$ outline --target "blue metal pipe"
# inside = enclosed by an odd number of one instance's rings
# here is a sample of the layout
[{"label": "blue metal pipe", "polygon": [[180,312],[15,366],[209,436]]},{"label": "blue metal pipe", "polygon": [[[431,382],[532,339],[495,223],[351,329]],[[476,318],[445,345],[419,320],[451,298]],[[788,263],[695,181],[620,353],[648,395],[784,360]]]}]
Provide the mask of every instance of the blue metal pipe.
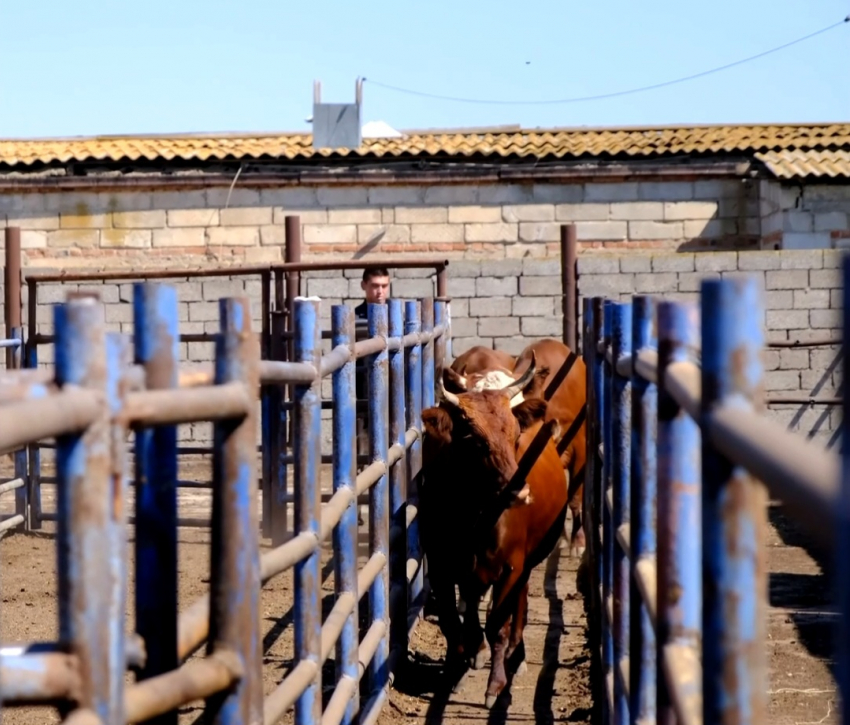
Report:
[{"label": "blue metal pipe", "polygon": [[[630,523],[631,495],[630,489],[631,425],[631,379],[617,374],[615,362],[632,351],[632,303],[620,303],[612,306],[612,356],[614,363],[612,374],[611,437],[611,472],[613,499],[613,511],[611,533],[613,548],[613,608],[614,618],[613,635],[614,663],[618,670],[629,657],[629,643],[630,565],[628,557],[616,539],[616,533],[622,526]],[[621,676],[615,671],[614,682],[614,715],[613,722],[617,725],[627,725],[629,721],[629,705],[626,687]]]},{"label": "blue metal pipe", "polygon": [[[31,513],[29,503],[29,487],[27,467],[27,448],[25,447],[14,453],[14,472],[15,478],[19,478],[25,481],[25,485],[15,490],[15,513],[24,517],[24,526],[27,531],[31,528]],[[10,330],[10,339],[18,341],[19,345],[14,351],[12,359],[13,369],[17,369],[21,367],[23,345],[23,330],[19,326]]]},{"label": "blue metal pipe", "polygon": [[[657,454],[657,634],[659,648],[672,643],[698,648],[701,640],[702,594],[701,478],[700,465],[701,435],[699,425],[675,401],[664,387],[660,385],[658,393]],[[699,310],[695,304],[661,301],[658,306],[658,378],[663,381],[668,367],[673,363],[694,362],[691,355],[699,346]],[[673,710],[662,660],[658,659],[656,670],[658,723],[668,725],[678,722]],[[675,597],[668,596],[670,592],[677,592]]]},{"label": "blue metal pipe", "polygon": [[[434,406],[436,391],[435,386],[434,341],[432,339],[423,345],[421,354],[422,362],[422,402],[423,410]],[[421,300],[421,329],[423,333],[432,333],[434,328],[434,300],[430,296]]]},{"label": "blue metal pipe", "polygon": [[[836,654],[836,680],[840,695],[840,722],[844,725],[850,725],[850,387],[845,381],[843,397],[842,443],[842,467],[840,495],[841,504],[834,518],[836,549],[834,559],[836,563],[835,600],[838,604],[839,616],[835,634],[837,639]],[[850,341],[850,255],[845,255],[842,261],[843,299],[843,341]],[[850,355],[845,342],[842,366],[843,380],[850,381]]]},{"label": "blue metal pipe", "polygon": [[[422,413],[422,351],[420,343],[407,348],[405,361],[406,399],[405,403],[407,428],[422,429],[421,417]],[[424,581],[418,517],[416,517],[408,529],[408,557],[420,562],[417,573],[410,583],[409,596],[411,601],[415,601],[421,593]],[[422,442],[418,437],[410,448],[406,457],[407,463],[407,500],[418,508],[418,481],[422,463]],[[421,306],[419,301],[406,301],[405,306],[405,334],[419,333],[421,328]]]},{"label": "blue metal pipe", "polygon": [[[333,492],[344,489],[355,492],[356,466],[356,413],[355,362],[353,357],[333,374]],[[356,500],[352,500],[333,532],[334,566],[334,582],[336,597],[349,591],[357,600],[358,546],[358,520]],[[337,684],[345,677],[356,682],[359,676],[358,657],[359,634],[356,607],[347,618],[336,647],[336,662]],[[332,306],[332,347],[344,345],[353,350],[355,335],[354,310],[346,304]],[[359,708],[359,688],[354,688],[354,694],[346,709],[340,725],[351,725]]]},{"label": "blue metal pipe", "polygon": [[[36,442],[27,446],[28,470],[27,486],[28,490],[27,496],[30,508],[29,525],[30,530],[40,530],[42,525],[40,447]],[[29,330],[26,348],[26,368],[34,370],[38,368],[38,346],[35,341],[37,330]],[[29,305],[35,304],[36,297],[33,293],[34,289],[30,286],[29,295]]]},{"label": "blue metal pipe", "polygon": [[[118,587],[112,578],[123,566],[112,559],[122,554],[112,546],[115,535],[113,514],[109,409],[104,405],[102,416],[84,433],[57,437],[57,557],[60,641],[67,642],[71,653],[79,658],[80,684],[80,706],[91,708],[104,723],[124,722],[123,682],[125,665],[123,630],[104,626],[117,607],[113,597]],[[94,297],[75,298],[54,307],[56,384],[60,386],[72,385],[100,391],[105,394],[120,371],[110,370],[106,350],[104,308]],[[67,702],[59,708],[63,716],[70,712],[71,704]]]},{"label": "blue metal pipe", "polygon": [[[703,559],[704,602],[703,617],[703,715],[705,723],[752,725],[765,721],[767,701],[767,672],[765,651],[767,575],[765,540],[766,530],[766,489],[743,468],[726,459],[704,439],[702,466]],[[701,333],[702,337],[702,415],[707,417],[716,405],[732,406],[747,410],[763,408],[764,374],[761,357],[764,344],[762,293],[756,277],[747,277],[702,281]]]},{"label": "blue metal pipe", "polygon": [[[373,461],[387,461],[388,446],[388,353],[386,349],[372,355],[368,363],[369,414],[369,433],[371,457]],[[374,698],[388,682],[389,634],[390,617],[389,608],[389,568],[385,565],[372,584],[369,592],[370,618],[372,622],[383,622],[386,629],[369,667],[369,691]],[[385,473],[369,490],[369,547],[370,557],[380,553],[389,561],[389,477]],[[369,338],[388,338],[388,305],[369,303],[367,309]]]},{"label": "blue metal pipe", "polygon": [[[295,461],[294,482],[296,535],[308,532],[319,537],[321,509],[320,470],[321,452],[321,381],[318,377],[312,384],[294,385],[294,445]],[[320,653],[321,629],[321,550],[318,548],[295,566],[295,653],[297,661],[311,660],[317,664],[315,678],[295,702],[295,725],[320,725],[322,698]],[[295,362],[311,363],[318,372],[321,356],[321,332],[319,322],[319,301],[311,299],[297,298],[294,303],[294,342]]]},{"label": "blue metal pipe", "polygon": [[[612,524],[612,513],[607,504],[607,493],[610,489],[612,478],[612,431],[613,371],[603,355],[603,403],[604,417],[602,422],[603,442],[603,464],[600,509],[602,526],[603,549],[602,556],[602,652],[603,672],[607,682],[613,675],[614,652],[613,647],[613,622],[608,619],[609,604],[612,600],[614,534]],[[603,342],[607,348],[611,341],[614,302],[605,299],[603,311]],[[609,712],[607,696],[603,700],[603,722],[607,723],[614,713]]]},{"label": "blue metal pipe", "polygon": [[[138,678],[145,679],[171,671],[178,666],[177,631],[178,601],[177,522],[177,425],[138,429],[135,436],[136,458],[135,484],[136,548],[135,568],[136,630],[146,643],[147,658]],[[133,298],[135,363],[144,367],[147,389],[173,389],[179,386],[179,332],[177,292],[174,286],[146,282],[133,285]],[[177,725],[178,713],[173,711],[154,718],[155,725]]]},{"label": "blue metal pipe", "polygon": [[595,348],[591,351],[592,368],[589,373],[592,379],[594,417],[592,421],[593,448],[589,451],[588,460],[593,460],[593,476],[592,480],[591,503],[593,514],[592,522],[593,528],[591,534],[594,540],[593,579],[593,599],[597,604],[596,615],[601,618],[599,631],[601,637],[602,607],[601,587],[603,583],[603,570],[604,554],[600,535],[603,514],[605,481],[602,458],[599,453],[599,446],[603,442],[605,421],[607,417],[605,402],[604,356],[598,352],[598,345],[604,338],[604,298],[595,296],[592,300],[593,320],[591,343]]},{"label": "blue metal pipe", "polygon": [[[390,612],[391,647],[401,654],[407,651],[407,615],[408,590],[406,574],[407,553],[405,475],[405,455],[391,467],[389,474],[389,517],[391,530],[396,531],[395,546],[391,546],[389,565],[390,591],[397,592],[389,599],[396,604],[396,609]],[[405,401],[404,350],[400,347],[388,352],[389,382],[389,444],[404,446],[406,436]],[[404,333],[404,309],[402,300],[392,299],[388,301],[388,338],[401,340]]]},{"label": "blue metal pipe", "polygon": [[445,363],[447,347],[446,342],[448,335],[448,327],[447,304],[445,300],[434,299],[434,323],[435,327],[442,325],[444,329],[442,333],[434,342],[434,362],[435,370],[434,374],[435,380],[442,379],[442,374]]}]

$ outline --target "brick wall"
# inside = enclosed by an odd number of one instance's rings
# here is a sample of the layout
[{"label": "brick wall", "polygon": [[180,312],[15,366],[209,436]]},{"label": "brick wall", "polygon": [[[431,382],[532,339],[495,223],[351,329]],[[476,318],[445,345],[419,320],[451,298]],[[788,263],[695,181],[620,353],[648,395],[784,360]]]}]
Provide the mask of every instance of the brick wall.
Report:
[{"label": "brick wall", "polygon": [[[584,255],[579,258],[579,293],[581,298],[602,295],[615,299],[628,299],[635,293],[650,294],[673,300],[698,300],[700,279],[741,274],[756,275],[764,290],[766,335],[768,340],[809,340],[831,335],[840,340],[842,319],[842,283],[839,265],[842,252],[830,250],[782,250],[661,255]],[[840,345],[822,347],[767,350],[765,355],[767,392],[776,394],[835,397],[840,395],[841,379]],[[770,414],[794,430],[832,446],[840,440],[841,406],[771,404]]]}]

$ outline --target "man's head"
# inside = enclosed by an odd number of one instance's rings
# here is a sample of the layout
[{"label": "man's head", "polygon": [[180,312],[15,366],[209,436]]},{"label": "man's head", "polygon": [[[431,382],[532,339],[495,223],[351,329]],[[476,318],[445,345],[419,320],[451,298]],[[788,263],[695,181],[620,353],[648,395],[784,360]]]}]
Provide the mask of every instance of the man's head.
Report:
[{"label": "man's head", "polygon": [[389,273],[387,269],[382,267],[372,267],[364,270],[361,286],[365,294],[366,301],[370,303],[385,303],[389,295],[390,283]]}]

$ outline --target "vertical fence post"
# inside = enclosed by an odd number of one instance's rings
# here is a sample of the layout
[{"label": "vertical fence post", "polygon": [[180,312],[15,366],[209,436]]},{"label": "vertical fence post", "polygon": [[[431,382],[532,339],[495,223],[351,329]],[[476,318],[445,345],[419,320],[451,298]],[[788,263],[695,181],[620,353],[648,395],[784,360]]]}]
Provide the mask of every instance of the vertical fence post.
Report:
[{"label": "vertical fence post", "polygon": [[[105,399],[100,416],[82,433],[57,437],[57,507],[59,635],[79,660],[80,682],[80,705],[93,710],[104,723],[124,722],[124,687],[125,655],[123,643],[123,628],[103,627],[115,610],[114,596],[117,589],[112,579],[116,572],[122,571],[122,563],[113,561],[122,551],[112,546],[116,535],[111,496],[111,429],[109,409]],[[106,352],[104,308],[97,298],[76,296],[54,308],[56,351],[56,382],[61,387],[68,385],[92,389],[106,395],[110,379],[117,373],[109,370]],[[60,708],[66,715],[69,706]]]},{"label": "vertical fence post", "polygon": [[606,412],[602,425],[603,429],[603,467],[600,506],[603,550],[602,555],[602,655],[605,693],[603,699],[603,722],[608,723],[614,716],[613,710],[614,704],[613,665],[614,661],[613,640],[613,610],[612,595],[613,585],[614,533],[612,523],[612,512],[608,502],[612,477],[612,420],[613,380],[612,367],[606,358],[610,348],[612,332],[613,308],[616,303],[606,299],[604,303],[603,320],[603,345],[607,353],[601,353],[603,360],[603,408]]},{"label": "vertical fence post", "polygon": [[[247,415],[238,419],[218,421],[214,424],[213,463],[213,495],[210,590],[210,621],[208,652],[229,651],[237,655],[244,669],[244,675],[234,687],[207,699],[207,711],[215,725],[237,725],[261,722],[263,717],[262,659],[259,616],[260,578],[256,439],[258,430],[257,407],[252,404]],[[219,300],[220,331],[216,340],[215,361],[215,385],[241,382],[252,397],[259,387],[260,341],[252,334],[250,305],[246,298],[226,298]]]},{"label": "vertical fence post", "polygon": [[[345,488],[355,493],[356,469],[356,403],[354,346],[355,342],[354,310],[348,305],[340,304],[332,306],[332,348],[346,345],[351,352],[350,360],[332,374],[333,391],[333,485],[334,493]],[[357,602],[358,542],[358,514],[355,496],[333,531],[334,565],[334,581],[336,598],[349,592]],[[359,690],[355,686],[359,677],[358,654],[358,613],[356,605],[343,627],[336,649],[337,687],[346,677],[351,683],[352,696],[347,705],[340,725],[351,725],[359,706]]]},{"label": "vertical fence post", "polygon": [[573,352],[577,352],[577,280],[576,276],[577,232],[575,224],[561,224],[560,231],[561,267],[562,279],[562,340]]},{"label": "vertical fence post", "polygon": [[[312,383],[295,385],[293,410],[295,470],[294,483],[295,505],[295,534],[312,533],[318,538],[320,531],[321,503],[320,474],[321,450],[321,380],[318,376],[321,354],[319,302],[316,298],[298,298],[293,301],[294,356],[296,362],[311,363],[318,374]],[[296,725],[319,725],[321,717],[322,695],[320,652],[321,638],[321,549],[317,546],[312,554],[295,565],[295,653],[297,662],[310,661],[316,663],[316,673],[312,682],[296,700],[295,717]]]},{"label": "vertical fence post", "polygon": [[443,300],[438,299],[434,301],[434,327],[442,325],[444,328],[442,333],[434,342],[434,381],[442,380],[442,372],[445,365],[446,348],[447,350],[446,342],[448,334],[447,303]]},{"label": "vertical fence post", "polygon": [[[28,459],[27,496],[29,503],[29,519],[28,526],[30,530],[38,530],[42,529],[41,484],[41,457],[39,443],[35,442],[28,446]],[[27,280],[27,290],[28,304],[27,315],[28,319],[25,352],[26,368],[31,369],[38,369],[37,320],[37,283],[33,280]]]},{"label": "vertical fence post", "polygon": [[[703,625],[703,719],[705,723],[752,725],[765,721],[767,688],[765,647],[767,570],[765,549],[766,489],[743,468],[727,460],[704,437],[703,442],[702,476],[704,594]],[[762,293],[756,277],[703,281],[701,285],[702,381],[701,413],[704,421],[719,405],[762,411],[764,391],[762,352],[764,345]]]},{"label": "vertical fence post", "polygon": [[[177,525],[177,425],[137,429],[135,439],[136,457],[135,492],[136,522],[136,629],[146,643],[147,657],[139,679],[145,679],[171,671],[178,666],[177,635],[178,597]],[[178,386],[179,364],[178,296],[174,287],[152,283],[138,283],[133,288],[135,363],[144,367],[147,390],[172,389]],[[152,721],[158,725],[177,724],[177,711],[160,715]]]},{"label": "vertical fence post", "polygon": [[[417,343],[407,348],[405,361],[406,367],[405,375],[406,383],[406,425],[408,429],[413,428],[421,431],[422,397],[423,386],[422,377],[421,343]],[[408,558],[416,562],[416,574],[410,582],[409,594],[411,601],[416,602],[422,591],[424,576],[419,535],[419,518],[417,514],[408,530]],[[407,501],[418,509],[418,479],[422,464],[422,443],[420,435],[413,443],[406,457],[407,463]],[[405,334],[419,334],[421,326],[421,307],[419,301],[414,300],[405,302]]]},{"label": "vertical fence post", "polygon": [[[370,689],[373,696],[377,696],[385,685],[388,675],[387,669],[389,652],[389,510],[389,487],[388,474],[383,474],[369,491],[369,557],[380,554],[385,557],[386,564],[371,586],[369,594],[370,618],[373,626],[381,621],[384,625],[385,632],[370,664]],[[368,365],[369,414],[369,430],[371,457],[373,461],[386,461],[388,448],[388,353],[386,349],[372,355]],[[369,303],[367,307],[369,338],[388,338],[388,305]]]},{"label": "vertical fence post", "polygon": [[[399,656],[405,656],[407,651],[407,628],[408,590],[406,574],[407,546],[406,517],[406,454],[391,467],[389,484],[390,556],[389,566],[390,576],[390,625],[391,631],[390,642],[391,650]],[[405,403],[404,349],[402,343],[404,331],[404,306],[402,300],[392,298],[388,303],[388,337],[398,343],[398,347],[388,352],[389,382],[389,442],[391,446],[400,445],[404,451],[406,434]]]},{"label": "vertical fence post", "polygon": [[597,619],[597,630],[600,634],[596,644],[598,648],[602,644],[601,633],[603,599],[601,593],[603,578],[603,562],[604,558],[600,534],[602,523],[603,505],[603,497],[605,482],[602,460],[599,449],[603,439],[603,433],[608,411],[605,405],[604,354],[598,351],[598,346],[603,340],[603,331],[604,299],[598,296],[591,299],[592,315],[592,324],[590,342],[593,346],[592,355],[592,369],[588,368],[592,385],[592,407],[587,410],[593,412],[593,416],[588,415],[592,440],[592,449],[588,451],[587,461],[592,461],[592,478],[585,478],[591,482],[590,501],[590,509],[593,513],[590,523],[592,528],[588,535],[593,539],[595,552],[591,560],[593,568],[591,578],[593,589],[591,601],[595,603],[595,615]]},{"label": "vertical fence post", "polygon": [[618,360],[632,351],[632,303],[620,303],[612,306],[612,399],[611,414],[612,424],[611,449],[612,499],[613,506],[611,535],[614,540],[613,577],[614,651],[614,685],[615,701],[613,722],[617,725],[626,725],[629,721],[629,706],[627,692],[629,645],[630,563],[625,551],[617,539],[621,537],[621,528],[630,525],[630,506],[631,502],[630,481],[631,429],[631,378],[620,375],[616,368]]},{"label": "vertical fence post", "polygon": [[[423,345],[421,354],[422,362],[422,410],[435,406],[435,363],[434,358],[435,346],[432,338]],[[434,300],[430,296],[421,300],[421,332],[426,333],[433,333],[434,323]]]},{"label": "vertical fence post", "polygon": [[[261,397],[261,416],[262,500],[261,531],[262,537],[272,537],[272,503],[274,484],[275,466],[274,455],[276,450],[273,436],[276,431],[276,421],[280,404],[274,405],[274,393],[278,386],[262,386],[260,391]],[[271,270],[266,270],[261,273],[261,317],[262,321],[261,336],[262,342],[261,359],[271,359],[272,343],[271,298]]]},{"label": "vertical fence post", "polygon": [[[285,543],[288,531],[288,519],[287,450],[287,411],[284,406],[285,400],[284,385],[276,384],[269,387],[268,403],[270,420],[269,435],[272,446],[269,465],[270,473],[270,483],[267,489],[269,500],[263,502],[264,517],[268,516],[269,522],[268,533],[275,547]],[[272,317],[271,360],[282,361],[286,359],[286,341],[284,337],[286,330],[286,319],[283,312],[275,312]]]},{"label": "vertical fence post", "polygon": [[[5,297],[5,307],[4,311],[5,323],[5,338],[15,339],[15,331],[21,327],[21,244],[19,227],[7,227],[5,233],[4,293]],[[17,367],[15,362],[20,353],[18,348],[13,347],[6,350],[6,368],[11,369]]]},{"label": "vertical fence post", "polygon": [[[699,425],[673,398],[663,384],[668,370],[674,364],[693,362],[693,351],[699,347],[699,310],[695,303],[660,301],[657,312],[658,326],[657,496],[657,621],[656,704],[658,725],[674,725],[678,723],[666,677],[677,674],[668,667],[668,653],[676,650],[698,652],[701,644],[702,622],[702,541],[700,448],[701,434]],[[701,692],[701,683],[693,682],[696,693]]]},{"label": "vertical fence post", "polygon": [[[632,578],[630,606],[630,711],[632,724],[655,721],[656,679],[655,636],[652,622],[640,589],[635,585],[640,564],[646,560],[655,563],[656,549],[656,448],[657,386],[633,371],[632,380],[631,520],[630,539]],[[634,296],[633,301],[632,357],[634,364],[641,349],[656,349],[655,305],[651,296]]]},{"label": "vertical fence post", "polygon": [[[31,514],[29,502],[29,487],[27,465],[27,447],[25,446],[15,452],[13,457],[14,463],[14,478],[24,480],[24,485],[15,490],[15,513],[24,517],[24,528],[29,531],[31,523]],[[11,349],[11,369],[21,369],[23,346],[23,331],[20,326],[11,330],[10,339],[19,340],[19,347]]]},{"label": "vertical fence post", "polygon": [[[850,386],[845,382],[843,386],[842,455],[842,468],[839,495],[840,504],[835,514],[833,523],[836,545],[835,552],[836,571],[834,589],[839,612],[838,625],[835,629],[837,662],[836,678],[839,691],[839,721],[844,725],[850,724]],[[842,261],[843,306],[843,352],[842,369],[844,381],[850,381],[850,255],[845,255]]]}]

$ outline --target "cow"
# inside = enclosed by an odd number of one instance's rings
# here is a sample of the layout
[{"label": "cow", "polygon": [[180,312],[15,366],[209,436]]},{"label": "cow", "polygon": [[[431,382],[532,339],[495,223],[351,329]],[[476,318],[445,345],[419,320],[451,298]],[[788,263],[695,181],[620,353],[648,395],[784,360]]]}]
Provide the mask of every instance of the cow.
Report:
[{"label": "cow", "polygon": [[508,353],[478,345],[471,348],[457,357],[451,365],[451,369],[456,372],[462,377],[471,376],[477,376],[492,371],[502,372],[509,376],[515,367],[516,359]]},{"label": "cow", "polygon": [[475,377],[458,375],[448,379],[449,391],[456,393],[472,390],[493,389],[515,389],[514,384],[530,368],[533,359],[539,366],[525,387],[514,393],[511,404],[518,405],[527,397],[547,400],[546,421],[555,420],[559,423],[560,435],[557,445],[568,479],[569,505],[573,518],[570,536],[570,554],[574,551],[583,559],[585,551],[585,536],[582,526],[582,504],[586,449],[586,367],[584,361],[559,340],[547,338],[530,345],[518,356],[512,371],[508,373],[500,365],[477,370]]},{"label": "cow", "polygon": [[[543,421],[547,403],[539,399],[529,399],[512,407],[511,398],[531,381],[536,371],[533,363],[511,389],[449,393],[444,381],[457,374],[446,368],[439,386],[441,403],[422,412],[424,431],[423,462],[419,517],[422,547],[427,561],[429,582],[438,607],[439,623],[447,644],[446,669],[451,676],[468,664],[478,669],[484,665],[485,637],[493,655],[484,705],[491,708],[507,683],[507,666],[520,675],[525,669],[524,627],[527,619],[528,580],[531,572],[554,550],[565,522],[567,502],[562,465],[550,430],[558,421]],[[478,616],[478,605],[483,595],[492,585],[493,594],[483,633]],[[470,606],[462,625],[455,601],[455,583]]]}]

